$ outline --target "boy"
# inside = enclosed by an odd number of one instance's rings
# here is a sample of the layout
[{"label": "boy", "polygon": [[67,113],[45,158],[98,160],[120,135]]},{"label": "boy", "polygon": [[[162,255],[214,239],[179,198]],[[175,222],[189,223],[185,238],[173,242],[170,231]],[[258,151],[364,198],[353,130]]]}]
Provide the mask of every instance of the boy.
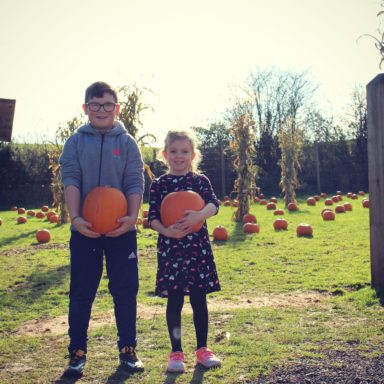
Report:
[{"label": "boy", "polygon": [[[96,82],[88,87],[85,94],[84,113],[89,117],[89,123],[81,127],[66,141],[60,159],[61,170],[65,191],[65,197],[71,221],[70,255],[71,259],[69,305],[69,364],[63,375],[70,376],[81,376],[86,360],[88,338],[87,333],[92,307],[102,274],[104,254],[109,281],[108,288],[113,297],[121,364],[131,371],[141,371],[145,368],[136,353],[136,300],[138,289],[138,262],[137,253],[136,222],[142,198],[144,179],[142,158],[136,142],[120,122],[116,121],[120,108],[116,91],[105,82]],[[92,225],[81,217],[82,202],[94,187],[108,185],[122,191],[127,198],[128,208],[128,215],[118,220],[122,225],[104,236],[92,231]]]}]

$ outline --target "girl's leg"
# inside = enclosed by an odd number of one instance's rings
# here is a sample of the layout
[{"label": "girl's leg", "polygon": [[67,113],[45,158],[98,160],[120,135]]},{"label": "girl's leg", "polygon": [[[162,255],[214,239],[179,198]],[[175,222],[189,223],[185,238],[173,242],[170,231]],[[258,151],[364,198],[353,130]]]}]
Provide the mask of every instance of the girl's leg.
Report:
[{"label": "girl's leg", "polygon": [[193,309],[193,316],[196,333],[197,344],[197,348],[195,353],[196,357],[196,362],[202,365],[206,368],[210,368],[217,367],[221,365],[221,361],[211,350],[207,348],[208,322],[208,311],[207,307],[206,294],[200,290],[196,290],[191,291],[190,297],[190,301]]},{"label": "girl's leg", "polygon": [[184,295],[182,291],[178,290],[179,291],[168,291],[168,299],[166,311],[166,317],[169,335],[173,352],[182,351],[181,340],[181,312],[183,307],[184,301]]},{"label": "girl's leg", "polygon": [[193,311],[193,317],[195,328],[197,344],[197,349],[207,346],[208,328],[208,310],[207,306],[206,293],[202,291],[197,289],[193,289],[190,293],[190,301]]}]

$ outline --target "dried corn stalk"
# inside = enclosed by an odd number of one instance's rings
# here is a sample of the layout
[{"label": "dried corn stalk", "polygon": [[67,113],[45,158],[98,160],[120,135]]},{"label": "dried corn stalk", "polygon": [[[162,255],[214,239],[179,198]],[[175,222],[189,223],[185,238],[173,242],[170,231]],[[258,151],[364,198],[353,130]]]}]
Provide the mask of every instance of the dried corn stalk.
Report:
[{"label": "dried corn stalk", "polygon": [[255,182],[256,168],[253,164],[252,160],[252,156],[254,153],[254,140],[255,142],[253,127],[255,123],[252,118],[252,115],[249,109],[241,110],[243,108],[240,108],[241,113],[233,113],[232,120],[232,130],[233,140],[230,145],[237,155],[234,162],[234,166],[238,176],[235,182],[234,188],[237,193],[239,205],[234,214],[235,221],[242,221],[243,216],[247,213],[249,213],[250,205],[250,200],[256,188]]},{"label": "dried corn stalk", "polygon": [[56,139],[55,143],[52,143],[52,148],[48,154],[49,160],[49,167],[52,173],[52,177],[50,187],[52,193],[53,199],[52,207],[59,213],[61,223],[65,223],[69,222],[69,214],[66,205],[64,195],[64,186],[61,179],[59,159],[61,154],[63,144],[84,122],[81,117],[76,117],[66,123],[68,125],[60,125],[56,132]]},{"label": "dried corn stalk", "polygon": [[284,196],[285,206],[292,202],[296,203],[296,190],[298,186],[298,171],[300,166],[299,161],[299,157],[302,147],[302,131],[296,127],[296,123],[292,118],[283,123],[280,129],[279,140],[279,145],[281,149],[281,176],[280,187]]}]

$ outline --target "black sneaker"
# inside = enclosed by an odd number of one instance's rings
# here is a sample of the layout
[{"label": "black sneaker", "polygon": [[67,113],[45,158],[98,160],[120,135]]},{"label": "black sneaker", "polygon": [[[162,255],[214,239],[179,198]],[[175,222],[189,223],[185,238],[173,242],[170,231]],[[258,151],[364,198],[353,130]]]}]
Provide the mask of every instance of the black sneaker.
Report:
[{"label": "black sneaker", "polygon": [[119,357],[120,357],[120,363],[125,367],[131,372],[140,372],[144,371],[144,366],[142,362],[138,357],[136,352],[135,347],[128,347],[126,346],[121,349]]},{"label": "black sneaker", "polygon": [[84,367],[86,362],[86,355],[84,351],[79,349],[71,352],[68,357],[69,357],[69,361],[68,366],[64,372],[64,376],[66,376],[77,377],[82,376]]}]

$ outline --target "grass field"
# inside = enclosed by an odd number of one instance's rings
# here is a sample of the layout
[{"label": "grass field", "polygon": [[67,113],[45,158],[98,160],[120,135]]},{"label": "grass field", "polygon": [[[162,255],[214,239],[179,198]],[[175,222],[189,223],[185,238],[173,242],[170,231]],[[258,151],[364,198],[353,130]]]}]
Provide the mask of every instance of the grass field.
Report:
[{"label": "grass field", "polygon": [[[138,320],[138,352],[145,364],[145,372],[132,376],[119,369],[112,301],[107,288],[108,279],[104,274],[93,309],[87,365],[81,383],[255,383],[261,375],[266,375],[276,367],[305,358],[324,359],[324,350],[347,349],[352,345],[364,356],[373,357],[380,355],[384,339],[382,319],[383,310],[370,287],[369,210],[362,207],[361,199],[351,200],[353,211],[336,215],[335,221],[326,222],[322,220],[320,213],[324,205],[322,200],[315,206],[307,206],[304,200],[299,201],[300,211],[292,213],[286,212],[284,216],[289,222],[288,231],[275,232],[272,223],[276,217],[263,206],[252,204],[251,210],[257,217],[261,233],[244,236],[241,224],[232,221],[233,207],[221,207],[219,214],[209,219],[208,225],[211,233],[215,225],[224,225],[229,230],[230,238],[227,242],[212,242],[222,290],[209,296],[210,319],[209,346],[224,360],[221,369],[206,371],[194,366],[193,358],[195,339],[190,306],[186,302],[183,318],[183,344],[187,359],[187,373],[179,375],[165,373],[166,361],[170,348],[165,321],[165,300],[153,296],[156,268],[156,235],[151,229],[142,229],[138,236],[140,255],[140,282]],[[1,211],[2,224],[0,228],[1,262],[0,282],[1,302],[0,383],[73,383],[61,377],[66,361],[67,330],[66,325],[69,283],[68,225],[53,224],[31,217],[26,224],[17,224],[17,212]],[[313,238],[300,238],[296,236],[296,225],[303,222],[313,225]],[[37,243],[35,233],[38,228],[48,228],[53,236],[51,242],[43,245]],[[230,338],[219,338],[221,332],[230,332]],[[283,202],[279,200],[278,207],[283,208]]]}]

